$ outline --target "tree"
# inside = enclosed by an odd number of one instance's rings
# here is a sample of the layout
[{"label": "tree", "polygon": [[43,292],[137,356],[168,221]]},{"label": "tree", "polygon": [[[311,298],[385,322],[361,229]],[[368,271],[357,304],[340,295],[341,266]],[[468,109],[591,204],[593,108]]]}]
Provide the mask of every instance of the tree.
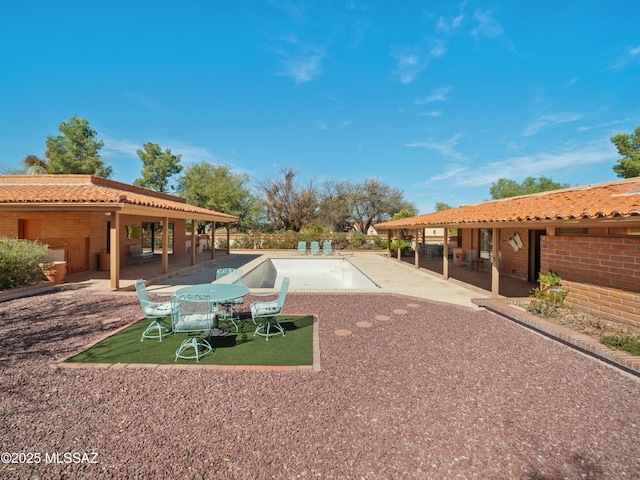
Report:
[{"label": "tree", "polygon": [[[230,167],[225,165],[214,165],[205,161],[186,167],[178,183],[178,192],[189,204],[237,216],[239,217],[238,223],[240,231],[246,231],[255,228],[260,209],[259,202],[246,186],[249,180],[246,174],[232,174]],[[204,233],[205,222],[198,222],[198,233]]]},{"label": "tree", "polygon": [[59,131],[63,134],[56,136],[48,136],[46,142],[49,173],[58,174],[88,174],[108,178],[112,172],[112,168],[105,165],[98,152],[104,144],[96,138],[97,132],[89,126],[88,121],[74,116],[67,122],[62,122],[59,126]]},{"label": "tree", "polygon": [[447,210],[452,208],[449,204],[442,202],[436,202],[435,207],[435,211],[440,211]]},{"label": "tree", "polygon": [[318,205],[318,198],[316,190],[311,181],[305,186],[295,185],[294,180],[296,173],[290,168],[281,169],[282,178],[265,179],[257,184],[264,194],[263,204],[267,221],[274,230],[286,230],[299,231],[303,228],[313,223]]},{"label": "tree", "polygon": [[500,178],[498,181],[493,183],[490,188],[492,199],[499,199],[554,190],[570,187],[570,184],[562,184],[555,182],[549,178],[541,176],[537,179],[533,177],[526,177],[523,182],[519,184],[513,180],[504,178]]},{"label": "tree", "polygon": [[396,213],[405,209],[412,215],[416,215],[417,211],[414,205],[405,201],[403,194],[399,189],[393,188],[386,184],[371,178],[367,178],[360,184],[352,186],[350,195],[348,201],[350,206],[352,219],[362,234],[366,234],[370,226],[377,222],[390,219]]},{"label": "tree", "polygon": [[322,185],[319,194],[319,205],[317,213],[317,220],[333,232],[348,232],[353,223],[348,199],[351,192],[351,185],[347,182],[338,182],[334,180],[326,180]]},{"label": "tree", "polygon": [[610,138],[617,149],[619,154],[623,157],[617,160],[618,164],[613,167],[614,172],[621,178],[630,178],[640,176],[640,126],[638,126],[633,134],[620,133]]},{"label": "tree", "polygon": [[47,161],[35,155],[28,155],[22,162],[26,174],[47,174]]},{"label": "tree", "polygon": [[143,148],[136,151],[143,164],[142,174],[142,178],[134,180],[134,185],[161,192],[169,192],[169,178],[180,173],[183,167],[179,163],[182,155],[173,155],[170,149],[166,149],[163,153],[159,145],[147,141]]}]

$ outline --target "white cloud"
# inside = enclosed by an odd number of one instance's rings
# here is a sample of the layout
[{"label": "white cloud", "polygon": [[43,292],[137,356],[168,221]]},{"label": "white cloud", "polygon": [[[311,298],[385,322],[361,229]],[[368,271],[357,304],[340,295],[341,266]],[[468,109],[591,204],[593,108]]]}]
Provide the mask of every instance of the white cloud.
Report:
[{"label": "white cloud", "polygon": [[428,111],[430,112],[425,112],[418,114],[421,116],[436,117],[440,117],[442,116],[442,112],[440,111]]},{"label": "white cloud", "polygon": [[612,146],[609,141],[599,140],[577,148],[572,145],[567,145],[554,151],[539,151],[524,155],[509,157],[499,161],[474,166],[455,164],[447,167],[445,172],[431,177],[420,185],[439,183],[446,180],[449,188],[489,186],[500,178],[509,178],[518,181],[528,176],[538,177],[542,175],[551,176],[551,173],[569,169],[584,169],[586,165],[609,162],[615,157]]},{"label": "white cloud", "polygon": [[448,99],[447,94],[451,91],[452,87],[448,86],[449,87],[443,87],[435,89],[431,94],[424,98],[415,100],[414,103],[420,105],[438,101],[443,101]]},{"label": "white cloud", "polygon": [[401,83],[406,84],[412,83],[420,73],[427,69],[432,60],[436,59],[446,54],[446,43],[440,39],[431,39],[429,45],[417,45],[392,48],[392,55],[396,61],[396,68],[394,73],[399,79]]},{"label": "white cloud", "polygon": [[325,122],[321,121],[316,121],[310,129],[310,130],[315,131],[327,130],[328,128],[327,124]]},{"label": "white cloud", "polygon": [[101,135],[101,139],[105,143],[103,148],[106,154],[110,153],[120,156],[130,157],[138,159],[137,150],[142,149],[144,144],[150,141],[159,145],[163,151],[168,148],[172,154],[181,155],[181,160],[184,164],[197,163],[203,161],[220,164],[221,163],[227,163],[220,157],[210,152],[207,148],[192,145],[181,141],[171,140],[162,140],[158,141],[152,140],[135,141],[127,139],[120,139],[109,136]]},{"label": "white cloud", "polygon": [[405,144],[405,146],[413,148],[424,148],[438,151],[443,156],[450,160],[451,159],[462,160],[467,158],[463,154],[457,151],[455,147],[462,135],[461,134],[457,134],[443,142],[438,142],[430,139],[425,141],[416,141]]},{"label": "white cloud", "polygon": [[297,38],[290,36],[285,39],[285,46],[277,50],[277,53],[280,58],[280,69],[277,73],[280,75],[287,76],[293,79],[295,83],[304,83],[312,80],[323,73],[321,63],[326,55],[326,48],[322,46],[307,45],[299,42]]},{"label": "white cloud", "polygon": [[502,26],[492,17],[492,13],[488,11],[483,12],[478,10],[474,14],[473,18],[477,23],[476,27],[471,32],[472,35],[477,38],[482,37],[493,38],[502,35],[503,31]]},{"label": "white cloud", "polygon": [[614,59],[610,63],[610,68],[614,70],[619,70],[624,68],[628,65],[640,61],[640,46],[635,47],[630,47],[627,52],[621,55]]},{"label": "white cloud", "polygon": [[144,106],[149,109],[153,111],[160,112],[167,112],[171,110],[164,105],[151,100],[144,96],[135,92],[125,91],[124,95],[130,98],[139,104]]},{"label": "white cloud", "polygon": [[569,113],[562,113],[560,114],[556,114],[542,115],[529,124],[522,133],[523,136],[532,136],[536,134],[541,130],[545,128],[561,124],[580,120],[581,116],[577,114]]}]

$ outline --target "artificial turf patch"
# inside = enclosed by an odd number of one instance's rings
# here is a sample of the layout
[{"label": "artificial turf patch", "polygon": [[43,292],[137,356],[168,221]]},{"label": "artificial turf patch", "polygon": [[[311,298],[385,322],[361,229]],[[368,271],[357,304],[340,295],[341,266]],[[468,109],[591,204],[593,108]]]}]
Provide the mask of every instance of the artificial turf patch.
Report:
[{"label": "artificial turf patch", "polygon": [[[313,364],[313,316],[278,316],[278,320],[285,331],[285,335],[270,337],[268,343],[264,337],[253,335],[255,327],[250,319],[241,327],[241,331],[236,334],[235,329],[231,328],[232,333],[222,337],[212,337],[210,342],[215,351],[201,358],[198,364],[227,365],[296,366]],[[185,332],[164,336],[161,342],[156,339],[146,339],[141,342],[141,335],[152,320],[144,319],[109,337],[66,361],[69,362],[96,363],[195,364],[196,360],[175,359],[175,353],[186,336]]]}]

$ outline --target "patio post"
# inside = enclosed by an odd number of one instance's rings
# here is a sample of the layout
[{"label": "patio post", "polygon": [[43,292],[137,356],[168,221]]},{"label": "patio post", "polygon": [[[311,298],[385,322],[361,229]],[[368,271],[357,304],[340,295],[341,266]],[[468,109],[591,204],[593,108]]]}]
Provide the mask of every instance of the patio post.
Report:
[{"label": "patio post", "polygon": [[120,267],[120,259],[121,251],[119,239],[120,219],[120,213],[116,211],[111,213],[112,219],[109,232],[110,238],[110,287],[113,291],[119,289]]},{"label": "patio post", "polygon": [[391,241],[392,236],[391,231],[389,228],[387,231],[387,257],[391,258],[391,245],[392,239]]},{"label": "patio post", "polygon": [[448,249],[449,251],[448,244],[448,228],[445,227],[443,230],[443,279],[448,280],[449,276]]},{"label": "patio post", "polygon": [[414,251],[415,257],[415,267],[419,269],[419,248],[418,241],[419,233],[419,229],[416,229],[415,234],[415,253]]},{"label": "patio post", "polygon": [[230,222],[227,222],[226,225],[226,235],[227,245],[226,252],[228,256],[230,253]]},{"label": "patio post", "polygon": [[169,228],[169,217],[163,217],[162,241],[162,269],[160,272],[164,274],[168,272],[168,252],[169,246],[168,248]]},{"label": "patio post", "polygon": [[398,230],[397,233],[398,242],[397,243],[397,260],[400,261],[401,261],[401,250],[400,245],[402,230]]},{"label": "patio post", "polygon": [[197,228],[195,219],[191,219],[191,240],[190,261],[190,265],[195,265],[196,251],[197,246],[196,243],[196,228]]},{"label": "patio post", "polygon": [[491,268],[492,292],[492,298],[495,298],[499,297],[499,278],[500,274],[499,269],[500,239],[501,229],[497,228],[493,228],[492,237],[492,256],[493,260]]},{"label": "patio post", "polygon": [[216,230],[216,223],[214,220],[212,223],[211,230],[212,234],[211,247],[211,259],[215,259],[215,248],[216,240],[215,236]]}]

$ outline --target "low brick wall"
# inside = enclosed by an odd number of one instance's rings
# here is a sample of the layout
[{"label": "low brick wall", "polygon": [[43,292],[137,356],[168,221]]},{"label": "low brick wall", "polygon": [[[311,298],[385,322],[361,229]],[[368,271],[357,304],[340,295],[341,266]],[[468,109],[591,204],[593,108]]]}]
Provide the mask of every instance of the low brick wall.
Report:
[{"label": "low brick wall", "polygon": [[631,325],[640,326],[640,238],[584,236],[544,236],[541,240],[541,271],[545,272],[553,268],[564,280],[563,286],[569,293],[566,298],[567,305],[577,309],[623,322]]}]

